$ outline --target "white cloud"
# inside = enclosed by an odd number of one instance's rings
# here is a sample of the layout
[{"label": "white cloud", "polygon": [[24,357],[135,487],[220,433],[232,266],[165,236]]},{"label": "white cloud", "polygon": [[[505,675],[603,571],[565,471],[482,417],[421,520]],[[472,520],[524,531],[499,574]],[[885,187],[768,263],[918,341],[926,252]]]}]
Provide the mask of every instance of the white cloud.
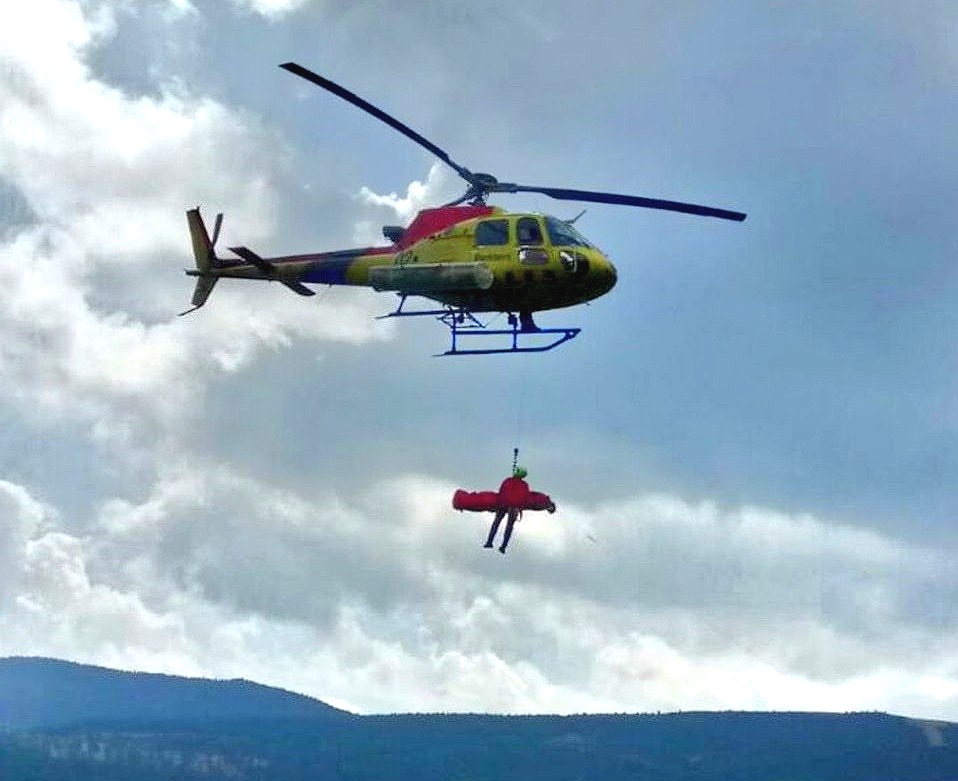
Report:
[{"label": "white cloud", "polygon": [[249,236],[262,236],[269,230],[276,207],[276,190],[288,152],[255,119],[207,98],[191,95],[183,85],[162,84],[160,97],[130,95],[93,77],[88,64],[90,54],[114,29],[107,7],[100,4],[98,16],[83,15],[81,5],[63,0],[43,0],[9,19],[0,35],[5,64],[0,86],[0,175],[20,191],[42,223],[68,232],[95,262],[144,262],[151,254],[178,255],[185,248],[183,206],[206,202],[227,205]]},{"label": "white cloud", "polygon": [[[173,84],[162,85],[159,97],[130,95],[95,78],[87,63],[90,53],[116,30],[109,5],[87,6],[65,0],[44,0],[9,16],[0,34],[4,63],[0,83],[0,176],[20,193],[35,216],[36,224],[15,234],[1,247],[3,289],[0,295],[0,394],[19,400],[30,414],[78,415],[103,435],[125,439],[135,432],[149,439],[157,436],[157,424],[175,432],[174,422],[199,410],[203,388],[211,376],[243,366],[262,348],[286,345],[292,337],[358,343],[389,334],[391,327],[371,322],[374,301],[347,294],[308,303],[263,286],[244,291],[222,281],[209,308],[185,321],[173,316],[188,298],[193,282],[177,276],[175,258],[190,266],[184,207],[199,202],[216,204],[229,214],[224,226],[241,225],[246,242],[271,231],[288,151],[254,118]],[[122,269],[126,275],[102,288],[105,270]]]},{"label": "white cloud", "polygon": [[198,12],[196,8],[190,0],[169,0],[165,8],[168,18],[174,20],[184,17],[196,16]]},{"label": "white cloud", "polygon": [[[202,415],[206,385],[213,376],[245,366],[264,347],[283,346],[296,337],[358,343],[390,333],[369,318],[374,305],[348,293],[315,305],[267,285],[250,292],[223,281],[211,306],[186,321],[173,315],[189,297],[191,282],[176,274],[176,257],[186,264],[190,249],[183,210],[198,201],[216,205],[228,213],[224,231],[241,224],[245,241],[271,231],[279,189],[284,181],[285,147],[253,118],[176,85],[163,86],[158,97],[131,95],[98,80],[87,66],[89,55],[117,29],[109,6],[46,0],[7,16],[0,32],[0,175],[32,211],[33,224],[7,234],[0,249],[0,397],[23,415],[56,427],[56,420],[80,420],[124,470],[182,457],[183,439]],[[154,605],[146,602],[157,593],[141,579],[126,580],[119,555],[113,572],[90,573],[98,552],[114,532],[108,525],[85,537],[65,531],[86,525],[65,507],[63,524],[21,486],[0,482],[0,568],[5,573],[0,595],[0,633],[6,653],[37,653],[188,673],[198,671],[199,647],[215,647],[222,636],[250,636],[263,623],[178,592]],[[128,275],[103,287],[104,270],[121,269]],[[122,502],[107,503],[104,518]]]},{"label": "white cloud", "polygon": [[354,234],[354,242],[365,244],[381,243],[380,226],[383,222],[397,222],[404,226],[410,222],[421,209],[436,206],[453,199],[450,177],[444,164],[436,162],[431,165],[425,182],[417,181],[410,182],[405,196],[400,196],[394,192],[387,194],[377,194],[367,187],[362,187],[358,196],[360,201],[368,206],[376,207],[376,211],[380,216],[376,219],[366,219],[358,222]]},{"label": "white cloud", "polygon": [[48,514],[49,510],[35,500],[22,486],[0,479],[0,570],[5,574],[0,584],[0,598],[9,599],[11,591],[11,585],[16,582],[21,573],[22,559],[18,553],[40,528]]},{"label": "white cloud", "polygon": [[[26,486],[0,481],[0,653],[46,654],[138,669],[261,679],[363,710],[438,709],[516,711],[640,710],[703,707],[882,709],[958,718],[955,576],[945,553],[857,528],[756,508],[729,509],[655,493],[592,507],[561,504],[559,514],[524,518],[508,557],[480,549],[488,518],[450,511],[451,485],[418,474],[380,480],[358,495],[289,490],[186,450],[191,425],[201,426],[210,379],[250,364],[261,351],[300,339],[360,344],[389,334],[368,318],[382,305],[372,295],[343,291],[320,302],[295,299],[282,287],[220,282],[211,305],[187,320],[171,316],[188,296],[189,283],[171,269],[190,257],[182,209],[197,203],[227,212],[226,231],[242,231],[244,243],[269,237],[288,174],[289,149],[257,119],[174,83],[137,96],[100,81],[89,68],[90,54],[117,30],[110,5],[41,0],[10,15],[0,33],[0,178],[21,196],[36,222],[3,238],[0,268],[0,395],[24,416],[79,418],[123,460],[135,441],[152,468],[141,491],[101,500],[93,515],[45,505]],[[357,227],[358,241],[376,242],[381,222],[410,220],[418,209],[451,198],[449,172],[438,163],[403,196],[362,191],[357,201],[376,217]],[[246,2],[246,9],[277,18],[303,4]],[[177,2],[170,12],[192,13],[189,2]]]},{"label": "white cloud", "polygon": [[395,193],[384,195],[376,194],[367,187],[363,187],[360,192],[360,197],[363,202],[372,205],[385,206],[394,211],[397,218],[406,221],[411,220],[419,210],[426,206],[434,205],[439,193],[447,183],[449,178],[444,165],[437,162],[431,165],[425,182],[415,181],[408,186],[406,196],[402,198]]},{"label": "white cloud", "polygon": [[222,299],[188,320],[175,318],[149,325],[124,312],[100,313],[89,302],[90,285],[83,270],[86,254],[68,234],[37,229],[22,232],[3,249],[7,262],[0,267],[0,334],[0,391],[29,415],[78,417],[107,437],[124,441],[176,434],[182,425],[201,413],[203,396],[209,377],[244,366],[261,347],[287,345],[292,336],[356,343],[388,333],[372,321],[366,303],[345,297],[316,307],[263,290],[254,303],[242,292],[222,291]]},{"label": "white cloud", "polygon": [[[58,530],[55,516],[18,487],[5,485],[18,517],[27,518],[26,531],[4,536],[0,553],[19,576],[0,604],[0,626],[19,630],[0,633],[0,652],[59,654],[123,667],[220,676],[247,675],[363,711],[434,710],[561,712],[713,708],[883,709],[948,718],[958,714],[958,668],[952,660],[957,616],[952,608],[933,621],[903,608],[933,588],[952,606],[957,583],[933,552],[850,527],[753,508],[725,511],[658,494],[590,509],[561,505],[555,516],[531,515],[523,520],[507,557],[480,548],[488,517],[454,513],[448,506],[452,485],[410,474],[379,482],[359,496],[296,494],[206,462],[172,465],[140,503],[117,499],[104,504],[81,538]],[[578,524],[596,531],[595,546],[576,539]],[[857,623],[844,613],[861,609]]]},{"label": "white cloud", "polygon": [[[259,14],[267,18],[275,20],[294,12],[306,6],[312,0],[232,0],[234,4],[241,9]],[[314,5],[321,7],[325,4],[314,0]]]}]

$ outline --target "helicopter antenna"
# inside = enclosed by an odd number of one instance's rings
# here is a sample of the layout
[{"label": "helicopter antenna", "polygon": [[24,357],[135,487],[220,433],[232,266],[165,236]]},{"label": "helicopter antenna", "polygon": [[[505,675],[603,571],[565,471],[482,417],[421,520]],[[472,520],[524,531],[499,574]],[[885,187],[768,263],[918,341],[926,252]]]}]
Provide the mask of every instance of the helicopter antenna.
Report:
[{"label": "helicopter antenna", "polygon": [[581,217],[586,213],[587,209],[582,209],[576,216],[569,220],[565,220],[568,225],[572,225]]},{"label": "helicopter antenna", "polygon": [[747,217],[744,213],[707,206],[682,202],[598,191],[532,186],[500,181],[492,174],[473,172],[456,162],[441,148],[391,115],[338,84],[296,63],[288,62],[278,66],[326,90],[366,112],[399,132],[437,157],[451,167],[467,182],[468,188],[462,197],[446,205],[451,206],[467,201],[475,205],[483,205],[487,196],[493,193],[513,193],[526,192],[543,194],[553,199],[623,205],[670,211],[737,221],[742,221]]}]

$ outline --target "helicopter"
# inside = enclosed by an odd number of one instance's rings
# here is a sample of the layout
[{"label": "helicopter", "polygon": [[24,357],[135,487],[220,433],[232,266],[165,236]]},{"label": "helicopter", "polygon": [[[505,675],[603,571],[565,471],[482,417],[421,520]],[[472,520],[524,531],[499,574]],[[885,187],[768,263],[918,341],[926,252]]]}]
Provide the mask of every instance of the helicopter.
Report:
[{"label": "helicopter", "polygon": [[[386,112],[334,82],[293,62],[278,66],[326,90],[380,120],[436,156],[455,171],[468,185],[464,194],[446,205],[420,210],[407,227],[383,226],[383,235],[391,244],[308,254],[262,257],[243,245],[228,249],[236,258],[219,258],[215,249],[224,216],[217,213],[211,237],[197,207],[186,212],[196,267],[185,272],[197,278],[189,314],[204,305],[220,278],[277,281],[303,297],[316,294],[307,284],[363,286],[399,294],[398,307],[382,318],[432,316],[449,328],[452,344],[441,356],[546,352],[576,337],[582,329],[573,327],[538,328],[532,316],[537,312],[585,303],[605,294],[616,284],[617,272],[611,261],[573,226],[574,221],[531,212],[511,212],[486,203],[488,195],[504,193],[539,193],[554,199],[642,207],[737,221],[745,220],[745,213],[695,204],[598,191],[533,186],[501,181],[489,173],[473,172],[453,160],[445,151]],[[506,314],[508,328],[492,328],[494,320],[482,321],[479,314]],[[437,305],[423,309],[405,309],[409,297],[424,298]]]}]

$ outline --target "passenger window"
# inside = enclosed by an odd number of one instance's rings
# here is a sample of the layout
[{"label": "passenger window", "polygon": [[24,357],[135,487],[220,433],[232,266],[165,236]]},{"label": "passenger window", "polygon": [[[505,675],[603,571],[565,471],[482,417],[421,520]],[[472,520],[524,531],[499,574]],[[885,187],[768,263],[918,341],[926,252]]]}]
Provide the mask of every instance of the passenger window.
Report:
[{"label": "passenger window", "polygon": [[541,245],[543,241],[542,231],[538,220],[533,217],[521,217],[517,223],[517,240],[520,245]]},{"label": "passenger window", "polygon": [[477,225],[475,235],[475,242],[476,246],[499,246],[508,244],[509,232],[508,233],[509,226],[508,221],[504,219],[482,221]]}]

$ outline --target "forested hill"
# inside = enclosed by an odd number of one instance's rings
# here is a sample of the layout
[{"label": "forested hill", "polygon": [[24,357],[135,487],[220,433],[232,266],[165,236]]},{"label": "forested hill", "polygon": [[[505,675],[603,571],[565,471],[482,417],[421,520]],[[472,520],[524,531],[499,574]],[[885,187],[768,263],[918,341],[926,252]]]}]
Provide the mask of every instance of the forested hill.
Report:
[{"label": "forested hill", "polygon": [[242,681],[207,681],[117,672],[46,660],[0,660],[0,720],[8,725],[0,733],[0,778],[4,781],[48,781],[249,779],[253,781],[296,781],[322,778],[403,781],[418,779],[574,781],[578,779],[682,781],[953,781],[958,780],[958,724],[909,719],[880,713],[827,714],[799,713],[692,712],[655,715],[503,716],[453,714],[354,716],[312,699]]},{"label": "forested hill", "polygon": [[50,727],[105,721],[147,722],[238,719],[253,717],[281,717],[332,718],[350,716],[316,699],[243,680],[216,680],[187,678],[157,674],[124,672],[52,659],[13,657],[0,659],[0,726],[9,728]]}]

